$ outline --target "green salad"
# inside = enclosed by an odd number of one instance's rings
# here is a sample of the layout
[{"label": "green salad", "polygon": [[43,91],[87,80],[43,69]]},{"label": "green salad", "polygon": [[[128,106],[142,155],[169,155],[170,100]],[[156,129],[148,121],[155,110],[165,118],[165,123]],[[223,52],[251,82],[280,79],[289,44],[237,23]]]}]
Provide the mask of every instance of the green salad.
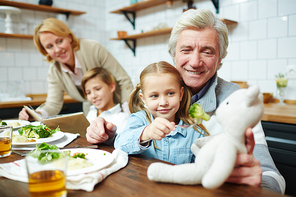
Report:
[{"label": "green salad", "polygon": [[55,129],[50,129],[48,126],[44,125],[32,126],[34,125],[28,125],[23,127],[18,130],[20,136],[24,136],[28,138],[37,138],[35,139],[44,138],[50,137],[53,134],[57,132],[55,131],[60,131],[60,128],[58,127]]},{"label": "green salad", "polygon": [[[51,145],[44,142],[39,145],[36,145],[36,149],[30,152],[29,154],[33,157],[38,159],[40,163],[41,163],[45,164],[50,162],[61,157],[68,156],[70,160],[71,159],[78,158],[86,159],[85,156],[87,156],[83,153],[81,153],[75,154],[73,157],[69,154],[72,152],[68,151],[58,152],[61,150],[55,145]],[[66,152],[66,156],[65,154]]]},{"label": "green salad", "polygon": [[0,121],[2,123],[0,125],[7,125],[7,123],[3,121]]}]

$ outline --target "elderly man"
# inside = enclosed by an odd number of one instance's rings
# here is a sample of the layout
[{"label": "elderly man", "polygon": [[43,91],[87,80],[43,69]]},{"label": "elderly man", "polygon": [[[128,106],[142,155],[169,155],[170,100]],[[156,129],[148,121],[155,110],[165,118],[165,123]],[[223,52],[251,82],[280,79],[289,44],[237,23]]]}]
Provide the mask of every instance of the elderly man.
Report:
[{"label": "elderly man", "polygon": [[[193,95],[192,99],[192,103],[196,102],[202,105],[203,109],[212,117],[209,122],[202,122],[211,134],[222,132],[222,128],[218,123],[215,118],[214,112],[222,101],[233,92],[239,88],[238,85],[225,81],[217,76],[217,70],[222,66],[221,61],[227,55],[228,39],[228,31],[226,25],[216,18],[211,11],[199,9],[197,10],[190,10],[182,14],[173,28],[169,42],[169,51],[174,60],[176,67],[180,73],[186,85],[190,88]],[[285,189],[285,181],[278,171],[269,153],[261,123],[252,129],[248,128],[246,131],[246,145],[248,150],[248,154],[239,154],[236,161],[236,166],[227,181],[232,183],[247,184],[269,189],[277,192],[284,193]],[[88,129],[86,135],[87,139],[90,143],[113,142],[115,134],[112,130],[113,125],[98,117],[95,122],[94,120]]]}]

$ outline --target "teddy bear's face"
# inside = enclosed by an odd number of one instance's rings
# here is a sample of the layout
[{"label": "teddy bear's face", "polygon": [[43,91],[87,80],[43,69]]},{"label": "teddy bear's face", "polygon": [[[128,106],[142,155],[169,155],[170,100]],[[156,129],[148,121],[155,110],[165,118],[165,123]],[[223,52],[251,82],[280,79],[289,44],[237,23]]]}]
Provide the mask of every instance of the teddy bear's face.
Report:
[{"label": "teddy bear's face", "polygon": [[[249,89],[242,89],[238,90],[232,94],[221,103],[216,111],[216,117],[218,122],[224,127],[228,127],[230,124],[235,125],[236,123],[245,122],[246,125],[250,125],[255,126],[254,124],[259,121],[262,114],[263,102],[260,98],[260,93],[258,88],[254,88],[250,87]],[[259,116],[259,120],[258,119]]]}]

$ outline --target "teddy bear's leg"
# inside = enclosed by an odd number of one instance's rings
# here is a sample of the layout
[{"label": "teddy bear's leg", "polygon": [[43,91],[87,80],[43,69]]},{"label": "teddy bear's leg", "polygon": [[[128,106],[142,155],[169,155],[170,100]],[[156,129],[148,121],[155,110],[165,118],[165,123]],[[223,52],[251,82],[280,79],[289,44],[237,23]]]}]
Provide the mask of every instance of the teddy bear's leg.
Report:
[{"label": "teddy bear's leg", "polygon": [[201,184],[201,179],[203,175],[206,170],[204,170],[196,164],[195,163],[176,165],[171,165],[158,162],[152,164],[148,167],[147,174],[149,180],[153,181],[162,182],[175,183],[189,185]]},{"label": "teddy bear's leg", "polygon": [[202,184],[205,188],[212,189],[220,187],[225,181],[228,178],[232,171],[235,164],[237,153],[236,147],[234,146],[235,145],[222,143],[217,147],[214,159],[211,166],[207,172],[204,176],[202,180]]}]

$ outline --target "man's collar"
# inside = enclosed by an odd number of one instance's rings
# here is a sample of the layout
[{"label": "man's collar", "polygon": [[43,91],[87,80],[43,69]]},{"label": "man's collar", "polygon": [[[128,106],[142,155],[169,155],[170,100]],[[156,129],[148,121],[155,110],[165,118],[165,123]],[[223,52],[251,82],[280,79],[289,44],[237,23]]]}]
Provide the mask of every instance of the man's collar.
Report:
[{"label": "man's collar", "polygon": [[204,96],[199,99],[196,103],[200,104],[205,112],[210,112],[215,111],[215,110],[217,107],[217,103],[216,92],[215,92],[217,84],[218,84],[218,78],[216,73],[214,76],[214,77],[213,81],[208,89],[208,90]]},{"label": "man's collar", "polygon": [[217,77],[217,73],[216,73],[212,76],[214,77],[211,77],[202,89],[196,94],[192,96],[191,100],[191,104],[195,103],[197,101],[204,96],[210,87],[213,82]]}]

